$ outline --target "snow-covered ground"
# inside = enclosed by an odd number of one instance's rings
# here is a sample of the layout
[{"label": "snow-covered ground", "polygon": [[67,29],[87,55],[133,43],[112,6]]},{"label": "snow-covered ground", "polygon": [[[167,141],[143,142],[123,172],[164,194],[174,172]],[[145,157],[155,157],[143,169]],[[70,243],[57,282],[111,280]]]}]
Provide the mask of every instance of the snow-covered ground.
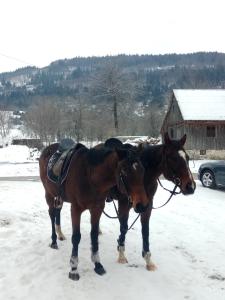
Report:
[{"label": "snow-covered ground", "polygon": [[[49,247],[51,231],[50,222],[44,196],[44,189],[39,181],[18,180],[23,176],[38,176],[38,163],[26,150],[25,146],[10,146],[0,150],[0,177],[14,176],[14,181],[4,179],[0,181],[0,299],[7,300],[30,300],[75,299],[80,300],[91,299],[96,300],[107,299],[112,300],[129,299],[178,300],[182,299],[199,300],[225,300],[225,264],[224,260],[225,246],[224,224],[225,196],[225,190],[211,190],[202,187],[198,180],[195,194],[191,196],[176,195],[168,205],[158,210],[153,211],[150,225],[152,257],[159,269],[154,272],[147,271],[141,253],[142,246],[139,220],[127,235],[126,252],[129,263],[125,265],[120,265],[116,262],[117,258],[116,242],[119,232],[119,225],[117,220],[108,219],[103,215],[101,221],[101,227],[103,234],[100,238],[100,255],[107,274],[101,277],[95,274],[90,257],[90,224],[88,211],[82,215],[81,231],[82,235],[79,251],[79,271],[81,278],[77,283],[68,279],[69,261],[72,247],[71,242],[71,232],[70,209],[69,205],[65,203],[62,212],[62,229],[68,240],[59,243],[59,250],[54,250]],[[168,199],[168,193],[159,187],[155,197],[155,206],[159,205]],[[105,208],[108,213],[115,215],[113,205],[109,203]],[[191,170],[196,172],[201,162],[190,163]],[[135,219],[136,214],[131,212],[130,222]],[[168,187],[172,187],[170,183],[163,180],[163,184]]]},{"label": "snow-covered ground", "polygon": [[[154,272],[146,271],[141,254],[141,244],[140,225],[138,221],[127,236],[126,251],[129,263],[125,265],[120,265],[116,262],[117,258],[116,241],[119,231],[118,221],[109,219],[102,215],[101,224],[103,234],[100,238],[100,253],[103,264],[107,271],[106,275],[101,277],[95,274],[90,258],[89,213],[83,213],[81,230],[82,236],[79,251],[79,270],[81,277],[77,283],[68,279],[69,265],[69,260],[71,252],[71,226],[69,205],[65,204],[62,213],[62,227],[67,240],[59,243],[59,250],[54,250],[49,247],[50,239],[50,223],[44,196],[44,192],[40,182],[22,182],[0,181],[1,196],[0,201],[1,212],[0,217],[0,299],[30,299],[76,299],[80,300],[89,299],[116,299],[132,299],[177,300],[183,299],[202,300],[225,300],[225,265],[224,260],[225,246],[224,223],[225,199],[225,191],[204,189],[197,180],[196,194],[189,196],[176,195],[165,208],[153,211],[150,228],[151,234],[151,249],[154,262],[158,265],[158,270]],[[155,199],[157,205],[168,197],[167,193],[159,187]],[[112,204],[107,204],[106,211],[114,215]],[[131,212],[130,222],[134,219],[135,213]]]}]

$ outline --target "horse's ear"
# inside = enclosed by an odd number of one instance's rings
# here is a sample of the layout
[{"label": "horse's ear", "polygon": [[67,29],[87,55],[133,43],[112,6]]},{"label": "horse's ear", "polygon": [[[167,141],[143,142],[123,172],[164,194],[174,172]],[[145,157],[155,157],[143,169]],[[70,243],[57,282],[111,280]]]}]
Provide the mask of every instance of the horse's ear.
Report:
[{"label": "horse's ear", "polygon": [[180,140],[181,147],[182,145],[183,147],[186,141],[187,136],[185,133],[184,135]]},{"label": "horse's ear", "polygon": [[119,160],[122,160],[126,158],[128,153],[127,150],[121,149],[115,149],[116,152],[118,156]]},{"label": "horse's ear", "polygon": [[168,133],[169,132],[165,132],[164,137],[164,143],[166,144],[170,144],[171,140]]},{"label": "horse's ear", "polygon": [[75,147],[75,150],[80,150],[78,149],[82,148],[86,146],[81,143],[77,143]]}]

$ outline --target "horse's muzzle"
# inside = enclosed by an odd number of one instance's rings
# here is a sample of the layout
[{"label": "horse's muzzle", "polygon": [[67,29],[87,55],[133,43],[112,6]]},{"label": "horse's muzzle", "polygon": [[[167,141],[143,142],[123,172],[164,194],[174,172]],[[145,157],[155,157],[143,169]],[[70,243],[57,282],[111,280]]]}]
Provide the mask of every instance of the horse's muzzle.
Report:
[{"label": "horse's muzzle", "polygon": [[195,183],[191,183],[191,182],[187,184],[184,191],[183,192],[184,195],[189,195],[194,193],[196,187]]}]

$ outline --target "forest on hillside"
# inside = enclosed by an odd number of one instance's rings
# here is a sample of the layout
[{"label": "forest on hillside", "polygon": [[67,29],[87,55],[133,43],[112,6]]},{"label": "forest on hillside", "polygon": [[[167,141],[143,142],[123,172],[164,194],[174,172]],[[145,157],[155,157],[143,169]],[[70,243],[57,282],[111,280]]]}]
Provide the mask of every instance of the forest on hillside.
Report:
[{"label": "forest on hillside", "polygon": [[45,68],[27,67],[12,72],[0,74],[0,104],[2,109],[24,110],[31,114],[28,119],[31,124],[37,113],[37,109],[45,111],[54,111],[54,116],[58,116],[58,123],[54,128],[52,135],[76,135],[79,140],[83,134],[96,138],[116,134],[150,134],[154,136],[158,135],[169,98],[173,89],[178,88],[200,89],[213,88],[225,88],[225,53],[206,53],[202,52],[193,54],[143,55],[120,55],[116,56],[77,58],[60,60],[53,62]]}]

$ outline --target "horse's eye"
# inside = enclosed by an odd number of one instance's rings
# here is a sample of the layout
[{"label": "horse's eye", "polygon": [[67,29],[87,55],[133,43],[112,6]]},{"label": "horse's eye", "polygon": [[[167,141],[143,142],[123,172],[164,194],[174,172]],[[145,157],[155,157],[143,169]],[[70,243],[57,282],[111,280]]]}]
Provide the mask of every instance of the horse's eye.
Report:
[{"label": "horse's eye", "polygon": [[121,171],[122,175],[127,176],[127,174],[125,170],[123,169],[121,169]]},{"label": "horse's eye", "polygon": [[133,169],[136,170],[137,170],[138,166],[138,163],[136,162],[132,164]]}]

